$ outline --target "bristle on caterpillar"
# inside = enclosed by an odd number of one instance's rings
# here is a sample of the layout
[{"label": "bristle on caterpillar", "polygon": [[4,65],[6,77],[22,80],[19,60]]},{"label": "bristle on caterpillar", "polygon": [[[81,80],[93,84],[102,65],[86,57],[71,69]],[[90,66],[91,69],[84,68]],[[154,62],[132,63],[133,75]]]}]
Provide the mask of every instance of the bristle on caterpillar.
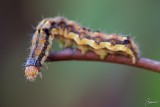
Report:
[{"label": "bristle on caterpillar", "polygon": [[26,65],[25,76],[30,80],[34,80],[40,72],[41,68],[44,64],[48,55],[54,38],[58,39],[62,44],[65,47],[71,47],[75,46],[84,54],[89,51],[92,51],[98,55],[99,55],[102,60],[109,54],[118,55],[122,55],[122,56],[131,58],[133,64],[136,63],[136,62],[139,57],[139,51],[138,47],[135,43],[132,38],[119,35],[115,34],[105,34],[101,32],[94,32],[87,28],[81,26],[75,22],[67,19],[63,17],[56,17],[54,18],[46,18],[39,23],[33,36],[32,40],[31,51],[28,59],[26,63]]}]

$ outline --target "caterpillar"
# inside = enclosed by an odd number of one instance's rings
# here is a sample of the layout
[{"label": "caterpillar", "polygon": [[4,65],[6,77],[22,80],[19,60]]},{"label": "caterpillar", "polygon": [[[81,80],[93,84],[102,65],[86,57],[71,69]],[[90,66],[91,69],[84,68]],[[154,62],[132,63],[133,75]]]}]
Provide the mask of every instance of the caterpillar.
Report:
[{"label": "caterpillar", "polygon": [[60,17],[56,17],[54,18],[46,18],[41,21],[37,26],[35,30],[36,30],[32,38],[32,44],[30,48],[30,54],[25,66],[26,67],[25,71],[25,75],[29,80],[33,81],[37,76],[40,72],[41,68],[44,64],[46,60],[52,45],[52,42],[54,38],[58,39],[63,45],[65,47],[71,47],[76,45],[77,48],[84,54],[88,51],[92,51],[101,57],[100,58],[100,59],[104,59],[108,54],[119,55],[120,55],[131,58],[133,64],[136,63],[136,62],[139,57],[139,51],[138,47],[130,36],[123,36],[116,34],[106,34],[98,31],[94,32],[89,29],[85,27],[80,26],[78,23],[67,19],[68,18]]}]

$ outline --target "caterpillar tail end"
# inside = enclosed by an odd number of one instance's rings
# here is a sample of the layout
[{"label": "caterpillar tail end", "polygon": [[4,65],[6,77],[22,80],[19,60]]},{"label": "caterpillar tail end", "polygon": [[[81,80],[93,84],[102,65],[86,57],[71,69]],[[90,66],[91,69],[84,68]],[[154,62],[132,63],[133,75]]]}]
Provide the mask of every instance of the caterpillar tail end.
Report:
[{"label": "caterpillar tail end", "polygon": [[39,76],[39,73],[41,77],[41,74],[42,73],[40,73],[38,68],[34,66],[29,66],[27,67],[26,67],[25,71],[25,75],[28,80],[30,81],[34,81],[36,78],[38,74]]}]

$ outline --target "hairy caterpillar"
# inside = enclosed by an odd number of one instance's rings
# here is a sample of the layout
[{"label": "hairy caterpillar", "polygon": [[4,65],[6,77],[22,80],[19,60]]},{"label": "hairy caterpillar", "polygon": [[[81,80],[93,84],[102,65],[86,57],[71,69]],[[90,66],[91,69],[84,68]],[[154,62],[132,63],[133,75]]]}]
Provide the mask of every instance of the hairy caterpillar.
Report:
[{"label": "hairy caterpillar", "polygon": [[107,55],[108,54],[117,54],[132,58],[132,63],[136,63],[137,60],[139,56],[139,52],[138,47],[132,39],[133,38],[128,37],[124,37],[120,35],[114,34],[106,34],[99,32],[94,32],[87,28],[81,26],[75,22],[67,19],[63,17],[56,17],[54,18],[46,18],[39,23],[33,36],[32,40],[31,51],[28,59],[26,63],[25,76],[30,80],[34,80],[40,72],[41,67],[43,66],[49,53],[52,43],[53,39],[56,38],[65,46],[63,47],[71,47],[75,44],[79,50],[80,49],[83,54],[84,54],[88,51],[92,51],[99,55],[101,59],[104,59]]}]

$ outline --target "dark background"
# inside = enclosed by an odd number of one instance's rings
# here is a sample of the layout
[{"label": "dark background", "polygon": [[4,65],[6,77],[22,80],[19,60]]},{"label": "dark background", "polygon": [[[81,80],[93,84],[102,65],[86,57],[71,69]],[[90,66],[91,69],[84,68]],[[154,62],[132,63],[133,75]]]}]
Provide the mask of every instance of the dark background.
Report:
[{"label": "dark background", "polygon": [[[43,70],[42,69],[43,79],[37,78],[35,82],[30,82],[25,79],[24,74],[24,65],[29,52],[30,41],[33,33],[33,29],[32,26],[36,26],[44,17],[54,17],[58,15],[63,16],[76,21],[94,30],[98,30],[109,33],[118,33],[132,36],[139,45],[143,57],[147,57],[153,59],[160,60],[160,16],[160,0],[33,0],[0,0],[0,50],[0,92],[0,107],[144,107],[145,101],[149,98],[153,101],[160,101],[160,74],[141,69],[128,66],[108,63],[95,62],[75,61],[55,62],[47,63],[48,69],[45,66]],[[148,105],[154,107],[159,107],[160,103]],[[53,45],[57,47],[58,43]]]}]

